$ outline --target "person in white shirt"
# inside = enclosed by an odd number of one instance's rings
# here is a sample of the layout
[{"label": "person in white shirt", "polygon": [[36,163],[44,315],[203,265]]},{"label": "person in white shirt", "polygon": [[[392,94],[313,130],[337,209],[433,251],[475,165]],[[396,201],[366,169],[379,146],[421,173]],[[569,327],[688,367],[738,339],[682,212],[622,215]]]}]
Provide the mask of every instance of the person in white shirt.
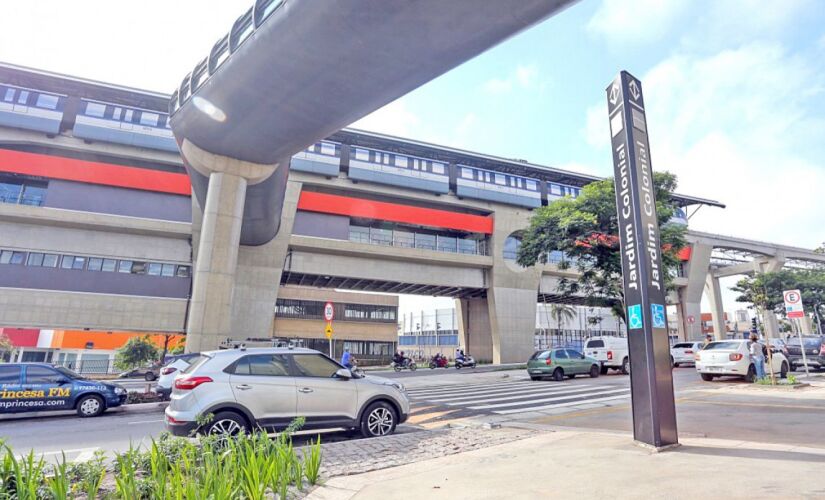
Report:
[{"label": "person in white shirt", "polygon": [[758,340],[758,338],[754,333],[750,338],[751,342],[749,348],[751,361],[753,362],[755,367],[757,380],[761,379],[765,376],[764,359],[763,346]]}]

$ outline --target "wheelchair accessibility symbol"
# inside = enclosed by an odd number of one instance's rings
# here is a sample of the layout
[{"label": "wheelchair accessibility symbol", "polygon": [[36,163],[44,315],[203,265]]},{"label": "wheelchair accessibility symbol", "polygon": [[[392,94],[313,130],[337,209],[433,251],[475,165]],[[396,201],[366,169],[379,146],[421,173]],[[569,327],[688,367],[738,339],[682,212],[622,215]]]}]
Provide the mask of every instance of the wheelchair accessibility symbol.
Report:
[{"label": "wheelchair accessibility symbol", "polygon": [[655,304],[651,304],[651,310],[652,324],[653,328],[666,328],[665,307],[661,304],[657,304],[653,303]]},{"label": "wheelchair accessibility symbol", "polygon": [[641,304],[637,304],[628,307],[628,329],[643,329],[643,324]]}]

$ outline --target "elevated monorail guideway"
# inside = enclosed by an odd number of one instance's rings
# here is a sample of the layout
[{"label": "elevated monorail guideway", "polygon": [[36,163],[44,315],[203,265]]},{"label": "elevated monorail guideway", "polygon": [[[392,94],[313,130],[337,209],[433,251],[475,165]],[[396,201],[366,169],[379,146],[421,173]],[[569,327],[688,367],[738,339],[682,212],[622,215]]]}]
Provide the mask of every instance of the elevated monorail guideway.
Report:
[{"label": "elevated monorail guideway", "polygon": [[571,0],[333,0],[321,2],[302,0],[259,0],[233,23],[230,32],[218,40],[208,55],[187,74],[170,101],[171,127],[182,151],[200,206],[205,207],[209,171],[191,163],[196,148],[218,156],[275,167],[253,176],[247,186],[241,244],[258,245],[268,242],[277,234],[289,157],[301,150],[523,30],[538,23],[575,2]]}]

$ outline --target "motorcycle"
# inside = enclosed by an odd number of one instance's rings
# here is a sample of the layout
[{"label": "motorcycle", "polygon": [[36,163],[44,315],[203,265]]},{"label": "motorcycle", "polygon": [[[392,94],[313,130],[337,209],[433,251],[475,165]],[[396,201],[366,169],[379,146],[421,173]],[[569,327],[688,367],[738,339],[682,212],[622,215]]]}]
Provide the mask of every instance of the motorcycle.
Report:
[{"label": "motorcycle", "polygon": [[460,369],[463,367],[476,368],[476,362],[472,356],[466,355],[462,358],[457,358],[455,362],[455,368]]},{"label": "motorcycle", "polygon": [[435,356],[430,359],[429,366],[430,369],[441,368],[448,368],[448,362],[446,357],[441,356],[435,357]]},{"label": "motorcycle", "polygon": [[397,372],[399,372],[403,369],[408,369],[412,371],[416,371],[417,367],[416,362],[409,358],[405,358],[402,363],[398,363],[394,362],[391,363],[391,367]]}]

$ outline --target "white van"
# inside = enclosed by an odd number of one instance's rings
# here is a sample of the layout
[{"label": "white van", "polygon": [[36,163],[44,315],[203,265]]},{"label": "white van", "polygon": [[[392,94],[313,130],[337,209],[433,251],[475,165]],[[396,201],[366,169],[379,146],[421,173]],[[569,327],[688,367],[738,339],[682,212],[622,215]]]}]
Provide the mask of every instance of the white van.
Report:
[{"label": "white van", "polygon": [[629,350],[627,338],[621,337],[602,336],[598,337],[589,338],[585,341],[583,351],[585,355],[599,360],[601,364],[601,375],[607,374],[608,369],[620,370],[623,374],[630,374]]}]

